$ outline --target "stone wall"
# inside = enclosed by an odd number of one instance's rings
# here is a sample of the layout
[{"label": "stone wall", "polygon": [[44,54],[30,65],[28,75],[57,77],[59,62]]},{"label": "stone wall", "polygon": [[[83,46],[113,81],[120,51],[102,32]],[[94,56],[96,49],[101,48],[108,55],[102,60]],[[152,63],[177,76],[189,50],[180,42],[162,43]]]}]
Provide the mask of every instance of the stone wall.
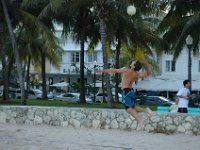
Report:
[{"label": "stone wall", "polygon": [[[102,109],[80,108],[59,107],[55,107],[17,106],[0,106],[0,123],[22,124],[39,125],[64,126],[63,127],[88,128],[114,129],[127,130],[141,130],[137,123],[135,119],[128,114],[122,109]],[[152,132],[156,132],[169,134],[176,133],[182,133],[200,135],[200,115],[185,114],[171,113],[155,113],[152,117],[145,113],[140,113],[144,119],[145,126],[145,130]]]}]

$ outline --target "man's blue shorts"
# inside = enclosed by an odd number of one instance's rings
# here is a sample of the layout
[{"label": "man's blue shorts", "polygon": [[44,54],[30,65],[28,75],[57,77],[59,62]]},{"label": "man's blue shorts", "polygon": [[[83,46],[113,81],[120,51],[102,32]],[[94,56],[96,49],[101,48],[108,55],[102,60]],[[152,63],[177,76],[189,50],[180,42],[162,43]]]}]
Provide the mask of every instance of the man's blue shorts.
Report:
[{"label": "man's blue shorts", "polygon": [[135,96],[135,92],[130,88],[124,88],[122,91],[122,101],[124,105],[125,109],[131,108],[135,108],[136,99]]}]

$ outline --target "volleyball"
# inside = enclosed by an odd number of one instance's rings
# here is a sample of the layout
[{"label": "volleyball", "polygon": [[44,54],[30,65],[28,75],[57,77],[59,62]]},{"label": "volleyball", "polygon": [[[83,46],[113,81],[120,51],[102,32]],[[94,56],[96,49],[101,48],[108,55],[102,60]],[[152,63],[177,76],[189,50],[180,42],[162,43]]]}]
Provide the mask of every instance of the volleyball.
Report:
[{"label": "volleyball", "polygon": [[128,15],[133,16],[131,15],[135,15],[136,11],[136,9],[134,5],[131,5],[127,7],[127,11]]}]

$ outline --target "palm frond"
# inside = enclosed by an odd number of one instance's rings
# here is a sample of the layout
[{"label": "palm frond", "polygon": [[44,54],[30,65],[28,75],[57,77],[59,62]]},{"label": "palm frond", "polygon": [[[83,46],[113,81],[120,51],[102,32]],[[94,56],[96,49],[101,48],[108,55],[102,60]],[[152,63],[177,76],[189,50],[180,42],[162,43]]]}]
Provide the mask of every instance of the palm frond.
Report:
[{"label": "palm frond", "polygon": [[198,40],[193,42],[197,44],[194,44],[194,47],[198,47],[198,43],[200,32],[199,25],[200,27],[200,11],[199,11],[192,16],[190,18],[186,23],[183,28],[181,33],[174,47],[174,49],[177,49],[177,47],[180,47],[178,46],[184,43],[183,40],[185,40],[187,35],[190,34],[194,35],[192,36],[195,37],[194,39]]},{"label": "palm frond", "polygon": [[[56,38],[50,30],[40,21],[34,16],[22,10],[19,10],[19,11],[21,14],[23,22],[25,27],[31,31],[34,29],[38,29],[33,31],[39,35],[38,38],[35,39],[36,42],[37,40],[41,42],[40,44],[42,45],[43,49],[45,49],[47,53],[47,56],[51,56],[50,59],[54,59],[58,60],[59,56],[58,56],[56,51],[58,47],[58,43],[56,43]],[[59,61],[52,61],[56,63],[55,66],[59,66]],[[38,41],[37,43],[39,44]]]}]

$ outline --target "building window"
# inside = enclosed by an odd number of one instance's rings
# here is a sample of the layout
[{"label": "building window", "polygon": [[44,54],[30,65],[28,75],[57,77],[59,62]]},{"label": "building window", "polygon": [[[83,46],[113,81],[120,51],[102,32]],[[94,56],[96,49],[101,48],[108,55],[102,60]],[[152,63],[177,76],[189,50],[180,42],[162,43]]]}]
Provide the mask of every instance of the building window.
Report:
[{"label": "building window", "polygon": [[94,54],[89,54],[88,57],[88,62],[92,62],[97,61],[97,52],[92,53]]},{"label": "building window", "polygon": [[175,61],[171,61],[167,60],[166,63],[165,71],[168,72],[175,72],[176,68],[176,62]]},{"label": "building window", "polygon": [[165,69],[166,67],[165,71],[167,72],[170,72],[170,61],[166,61],[166,66]]},{"label": "building window", "polygon": [[79,62],[79,52],[73,52],[72,55],[72,62]]},{"label": "building window", "polygon": [[171,62],[172,65],[170,66],[172,66],[171,69],[172,72],[175,72],[176,66],[176,62],[174,61]]}]

